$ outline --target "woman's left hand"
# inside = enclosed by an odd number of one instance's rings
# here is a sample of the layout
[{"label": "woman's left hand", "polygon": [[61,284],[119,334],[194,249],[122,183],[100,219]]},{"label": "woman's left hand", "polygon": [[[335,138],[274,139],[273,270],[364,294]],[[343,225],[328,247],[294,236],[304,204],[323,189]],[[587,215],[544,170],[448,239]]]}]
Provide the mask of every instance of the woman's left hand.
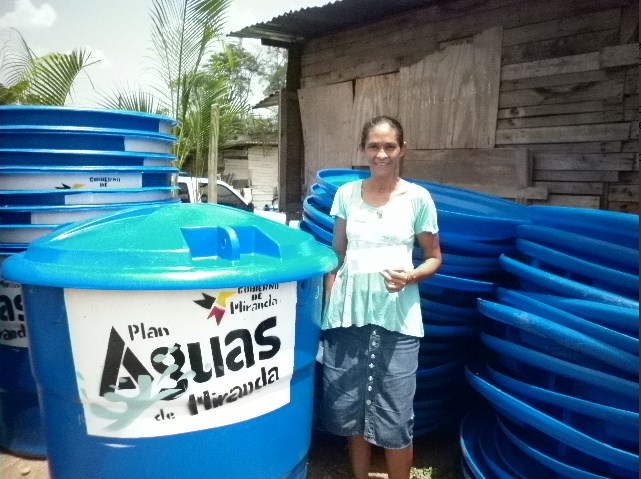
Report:
[{"label": "woman's left hand", "polygon": [[385,285],[389,292],[399,292],[409,284],[411,284],[413,279],[411,273],[403,269],[384,269],[381,273],[384,279]]}]

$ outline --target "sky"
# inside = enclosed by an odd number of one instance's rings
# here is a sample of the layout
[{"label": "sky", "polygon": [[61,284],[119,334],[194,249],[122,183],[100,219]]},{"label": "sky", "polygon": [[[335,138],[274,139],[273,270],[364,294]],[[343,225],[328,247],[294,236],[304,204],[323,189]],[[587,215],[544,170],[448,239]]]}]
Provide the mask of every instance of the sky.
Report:
[{"label": "sky", "polygon": [[[119,84],[131,87],[148,86],[156,80],[149,70],[151,50],[149,10],[153,0],[0,0],[0,44],[16,41],[16,35],[12,28],[19,31],[33,51],[39,56],[52,52],[69,52],[75,48],[84,47],[91,50],[92,57],[102,60],[87,70],[91,79],[91,83],[83,76],[74,92],[72,105],[84,107],[96,107],[100,92],[108,93],[114,90],[114,85]],[[232,0],[225,29],[227,33],[240,30],[244,27],[263,22],[292,10],[327,4],[331,0]],[[244,40],[244,45],[251,48],[259,48],[260,40]],[[250,101],[261,99],[258,91]]]}]

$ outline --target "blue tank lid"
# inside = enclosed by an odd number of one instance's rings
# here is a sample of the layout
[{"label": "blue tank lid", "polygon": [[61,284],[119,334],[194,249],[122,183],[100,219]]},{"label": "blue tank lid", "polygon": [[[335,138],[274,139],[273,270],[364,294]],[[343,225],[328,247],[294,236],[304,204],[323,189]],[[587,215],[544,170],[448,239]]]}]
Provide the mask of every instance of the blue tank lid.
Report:
[{"label": "blue tank lid", "polygon": [[161,115],[127,110],[93,109],[62,106],[27,105],[0,106],[0,125],[42,125],[102,127],[133,129],[144,131],[159,131],[166,130],[178,124],[175,119]]},{"label": "blue tank lid", "polygon": [[158,207],[139,207],[62,227],[46,236],[33,241],[25,252],[16,254],[2,264],[2,277],[19,283],[57,287],[115,290],[159,290],[251,286],[301,280],[324,274],[337,267],[337,257],[331,249],[316,242],[311,235],[242,210],[216,204],[172,204]]}]

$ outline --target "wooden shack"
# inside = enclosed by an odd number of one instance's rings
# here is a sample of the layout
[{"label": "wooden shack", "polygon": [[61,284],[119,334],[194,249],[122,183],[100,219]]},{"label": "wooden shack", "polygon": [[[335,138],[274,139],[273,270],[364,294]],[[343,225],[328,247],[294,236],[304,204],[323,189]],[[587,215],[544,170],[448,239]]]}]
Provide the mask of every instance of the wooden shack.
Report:
[{"label": "wooden shack", "polygon": [[250,189],[254,206],[262,209],[266,205],[270,208],[278,199],[278,173],[279,169],[278,158],[278,143],[257,141],[235,140],[221,146],[219,150],[219,170],[222,179],[238,190]]},{"label": "wooden shack", "polygon": [[457,185],[530,204],[545,204],[596,208],[639,213],[639,100],[639,1],[627,0],[401,0],[392,3],[373,0],[343,0],[320,7],[299,10],[241,30],[232,35],[259,38],[265,43],[289,49],[287,88],[280,95],[281,133],[280,137],[281,191],[291,212],[299,204],[320,168],[365,166],[356,148],[362,124],[373,115],[386,114],[398,117],[405,126],[409,152],[400,172],[404,176]]}]

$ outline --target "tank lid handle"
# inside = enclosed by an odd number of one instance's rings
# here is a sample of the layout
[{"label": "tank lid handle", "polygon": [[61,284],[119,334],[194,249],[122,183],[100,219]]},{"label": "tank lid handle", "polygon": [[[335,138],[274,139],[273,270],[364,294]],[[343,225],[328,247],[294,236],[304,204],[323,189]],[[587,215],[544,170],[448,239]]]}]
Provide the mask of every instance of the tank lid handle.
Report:
[{"label": "tank lid handle", "polygon": [[218,258],[232,261],[240,259],[241,248],[239,239],[237,234],[232,228],[224,226],[200,226],[196,227],[182,227],[181,231],[190,251],[193,260]]}]

